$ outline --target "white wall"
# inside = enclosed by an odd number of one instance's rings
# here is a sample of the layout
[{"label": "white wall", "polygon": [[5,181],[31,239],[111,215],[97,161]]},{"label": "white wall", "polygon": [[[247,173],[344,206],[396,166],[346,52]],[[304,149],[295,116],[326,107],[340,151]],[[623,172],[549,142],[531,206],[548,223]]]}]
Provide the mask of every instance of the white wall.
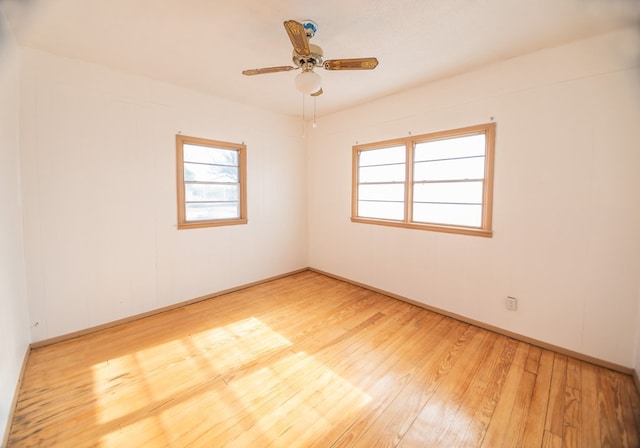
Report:
[{"label": "white wall", "polygon": [[[306,240],[306,157],[297,119],[225,101],[174,86],[25,48],[22,52],[21,113],[21,138],[26,271],[32,336],[35,342],[305,267],[307,263]],[[175,133],[188,135],[233,142],[245,142],[248,149],[248,225],[177,231]]]},{"label": "white wall", "polygon": [[0,9],[0,441],[3,439],[11,403],[14,396],[15,388],[29,341],[29,335],[23,251],[22,224],[20,196],[19,125],[19,58],[18,49],[9,32],[3,12]]},{"label": "white wall", "polygon": [[[517,333],[625,366],[637,367],[635,354],[640,263],[640,38],[635,30],[627,30],[512,59],[460,76],[443,80],[324,118],[311,136],[309,148],[309,262],[310,266]],[[494,235],[492,239],[350,223],[351,145],[490,122],[492,116],[497,123],[494,207]],[[518,312],[505,311],[503,301],[509,295],[519,298]]]}]

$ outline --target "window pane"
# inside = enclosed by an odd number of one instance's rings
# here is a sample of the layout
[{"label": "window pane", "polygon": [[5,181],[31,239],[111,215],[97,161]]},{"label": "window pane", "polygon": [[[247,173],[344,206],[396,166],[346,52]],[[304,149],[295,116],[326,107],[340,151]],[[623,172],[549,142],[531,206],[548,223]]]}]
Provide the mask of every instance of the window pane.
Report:
[{"label": "window pane", "polygon": [[404,182],[405,178],[405,164],[396,164],[394,165],[389,165],[366,167],[361,167],[359,171],[359,183],[385,182]]},{"label": "window pane", "polygon": [[483,182],[455,182],[453,183],[437,183],[415,184],[413,200],[417,202],[462,203],[468,203],[481,204],[483,197]]},{"label": "window pane", "polygon": [[456,137],[440,140],[418,143],[415,145],[414,161],[424,161],[464,157],[475,156],[483,156],[485,153],[485,134],[480,134],[461,137]]},{"label": "window pane", "polygon": [[406,153],[406,149],[404,145],[400,146],[371,150],[364,150],[359,153],[359,166],[365,166],[389,164],[405,163]]},{"label": "window pane", "polygon": [[358,196],[359,200],[373,200],[394,201],[398,201],[402,202],[404,199],[404,184],[375,184],[373,185],[360,185],[358,191]]},{"label": "window pane", "polygon": [[235,184],[230,185],[192,184],[185,184],[185,198],[187,202],[202,201],[233,201],[237,202],[239,199],[239,185]]},{"label": "window pane", "polygon": [[236,150],[232,150],[201,146],[185,143],[183,146],[185,162],[192,162],[233,166],[238,166],[238,156],[239,152]]},{"label": "window pane", "polygon": [[187,181],[214,182],[226,182],[239,183],[239,172],[238,167],[209,165],[205,165],[190,163],[184,163],[184,180]]},{"label": "window pane", "polygon": [[394,220],[404,220],[404,204],[401,202],[363,201],[358,201],[358,216],[368,218],[376,218]]},{"label": "window pane", "polygon": [[189,221],[217,220],[224,219],[232,219],[240,217],[239,207],[239,203],[235,202],[236,203],[186,203],[186,220]]},{"label": "window pane", "polygon": [[413,221],[417,222],[437,224],[454,225],[477,227],[481,227],[482,221],[482,206],[478,205],[462,205],[440,204],[431,204],[415,203],[413,210]]},{"label": "window pane", "polygon": [[477,157],[475,158],[461,159],[427,162],[418,162],[414,164],[414,181],[420,181],[447,180],[484,179],[484,157]]}]

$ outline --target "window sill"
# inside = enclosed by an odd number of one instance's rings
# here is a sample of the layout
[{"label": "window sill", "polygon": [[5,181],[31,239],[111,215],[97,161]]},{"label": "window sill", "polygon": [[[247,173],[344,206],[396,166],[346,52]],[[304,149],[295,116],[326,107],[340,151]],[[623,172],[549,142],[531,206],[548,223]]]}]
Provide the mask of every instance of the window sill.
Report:
[{"label": "window sill", "polygon": [[197,221],[181,223],[178,223],[177,227],[179,231],[180,230],[199,228],[214,227],[234,225],[240,225],[248,223],[248,219],[244,218],[244,219],[223,220],[215,221]]},{"label": "window sill", "polygon": [[355,217],[351,217],[352,222],[376,225],[422,230],[467,235],[491,238],[493,234],[492,230],[467,227],[450,226],[414,223],[410,223],[399,221],[384,220]]}]

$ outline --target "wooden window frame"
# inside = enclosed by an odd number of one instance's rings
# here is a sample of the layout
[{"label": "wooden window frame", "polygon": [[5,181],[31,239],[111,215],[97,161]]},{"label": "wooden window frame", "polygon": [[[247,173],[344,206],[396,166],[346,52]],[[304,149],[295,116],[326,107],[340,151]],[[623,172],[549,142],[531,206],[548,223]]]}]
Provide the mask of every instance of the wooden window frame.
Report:
[{"label": "wooden window frame", "polygon": [[[352,197],[351,222],[451,233],[487,237],[492,237],[493,184],[494,173],[495,135],[496,122],[484,124],[415,136],[372,143],[356,145],[352,147]],[[485,156],[482,201],[482,221],[480,227],[416,222],[411,220],[412,215],[414,182],[413,178],[414,156],[415,144],[448,138],[469,136],[479,134],[485,134]],[[358,216],[359,156],[362,151],[385,148],[404,145],[406,150],[405,163],[404,198],[404,220],[393,220],[363,217]]]},{"label": "wooden window frame", "polygon": [[[178,134],[176,138],[177,182],[178,229],[188,229],[221,226],[246,224],[248,222],[247,213],[246,176],[246,145],[206,139]],[[239,202],[240,216],[237,218],[208,220],[188,221],[186,218],[186,207],[184,169],[184,145],[185,143],[217,149],[230,150],[238,151],[239,187]]]}]

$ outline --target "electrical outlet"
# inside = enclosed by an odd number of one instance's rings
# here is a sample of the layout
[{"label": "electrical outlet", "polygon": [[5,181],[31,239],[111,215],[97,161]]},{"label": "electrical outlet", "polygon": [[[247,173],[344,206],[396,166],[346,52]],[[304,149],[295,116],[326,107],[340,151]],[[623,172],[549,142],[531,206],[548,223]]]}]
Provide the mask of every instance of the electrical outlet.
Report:
[{"label": "electrical outlet", "polygon": [[514,297],[508,296],[505,300],[505,307],[507,310],[516,311],[517,309],[517,299]]}]

